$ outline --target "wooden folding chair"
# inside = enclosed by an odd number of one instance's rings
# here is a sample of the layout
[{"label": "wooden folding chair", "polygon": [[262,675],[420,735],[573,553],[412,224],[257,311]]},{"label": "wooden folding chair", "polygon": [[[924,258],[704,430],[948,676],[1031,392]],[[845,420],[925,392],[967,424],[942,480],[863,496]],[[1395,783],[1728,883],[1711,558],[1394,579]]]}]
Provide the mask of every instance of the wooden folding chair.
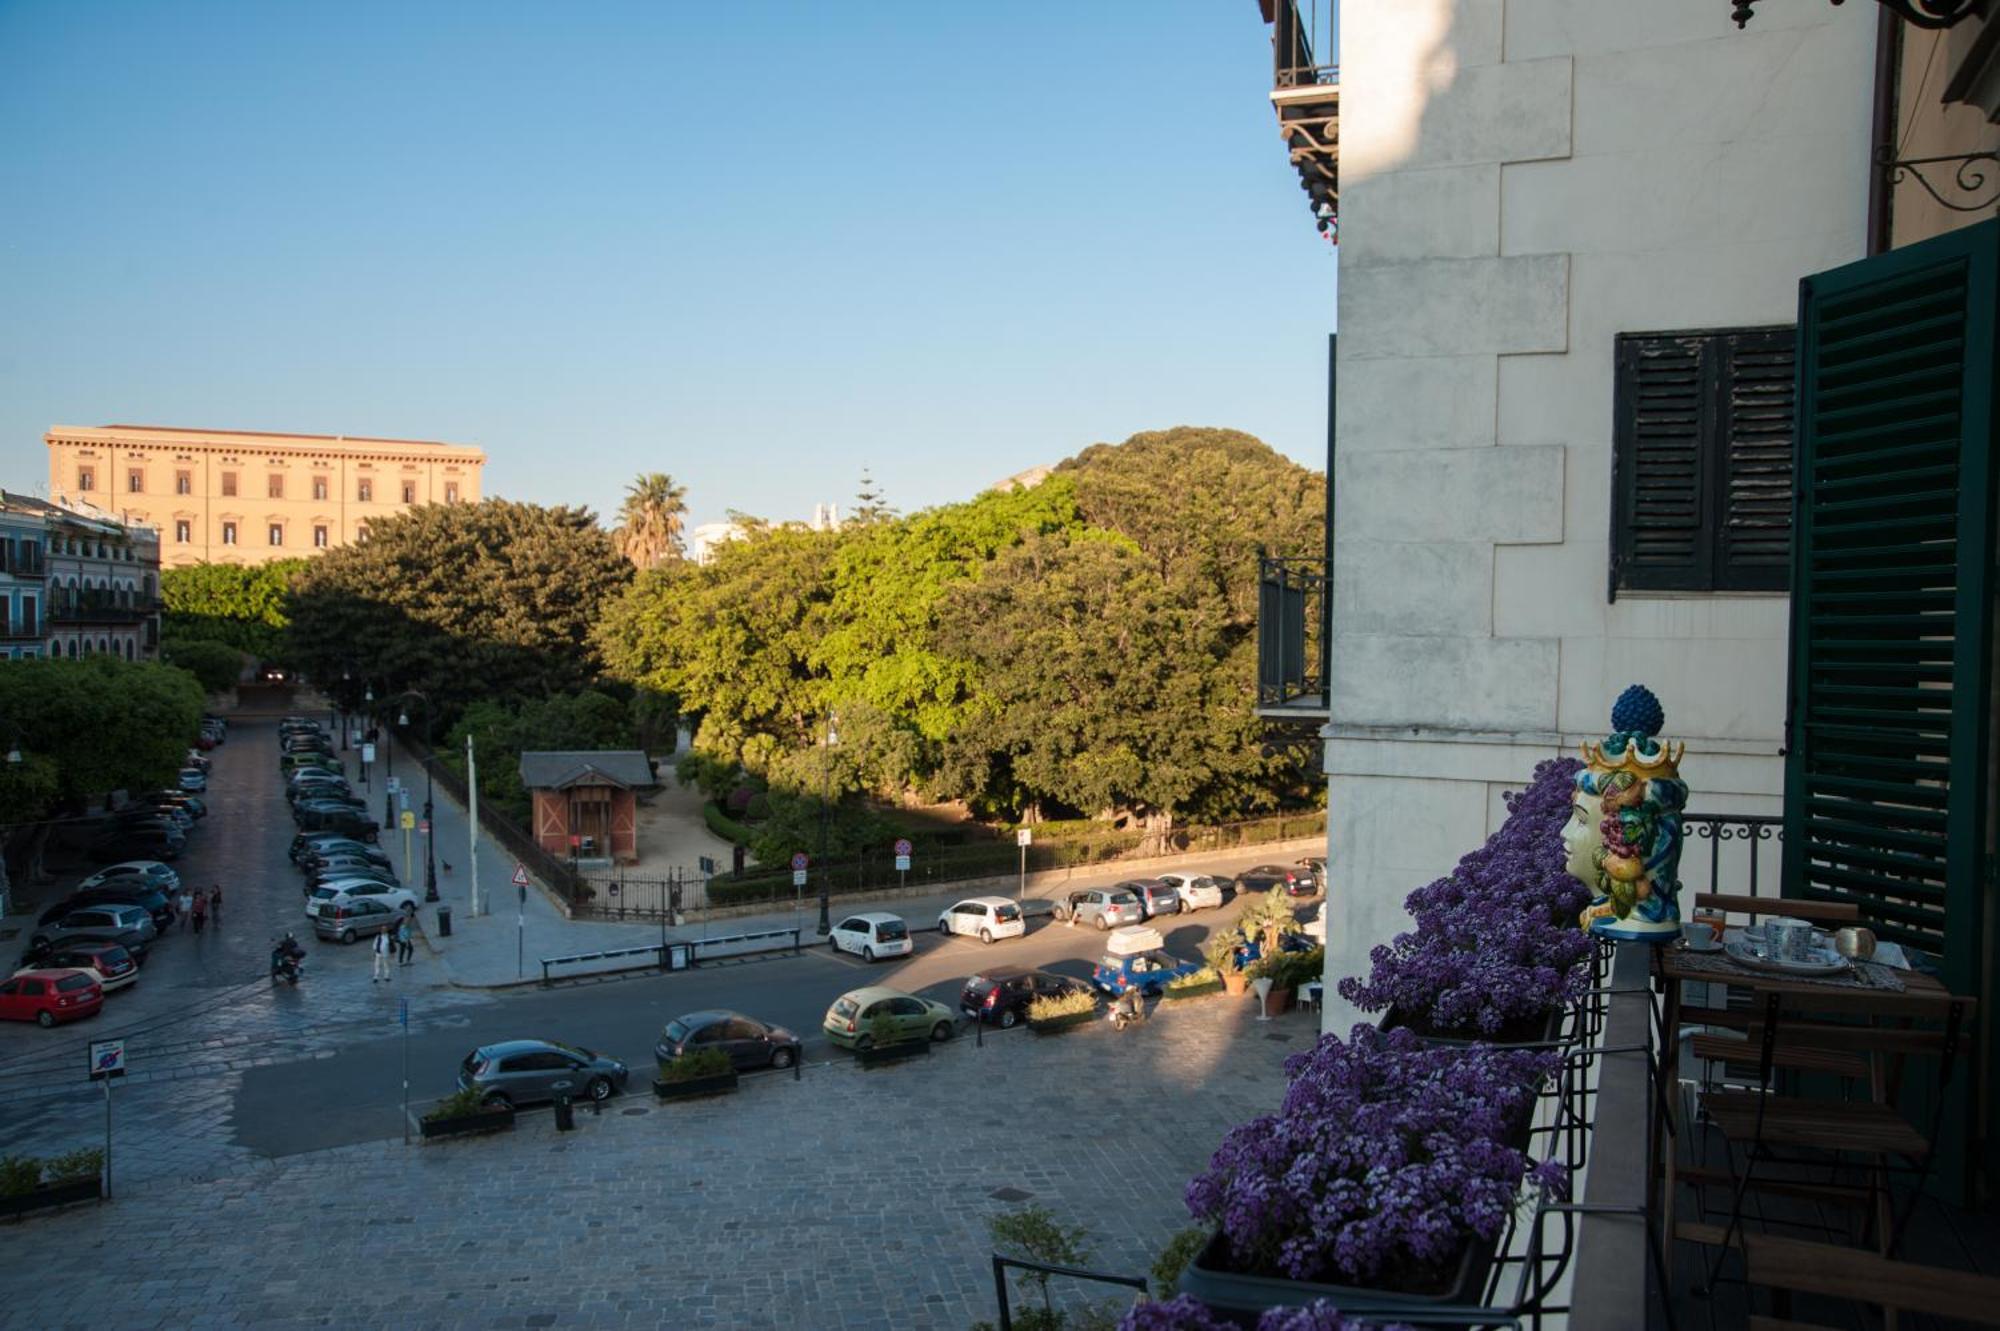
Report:
[{"label": "wooden folding chair", "polygon": [[1861,913],[1855,904],[1774,897],[1709,893],[1697,893],[1694,898],[1694,909],[1752,916],[1775,916],[1800,919],[1837,928],[1861,923]]},{"label": "wooden folding chair", "polygon": [[[1753,1233],[1742,1239],[1749,1284],[1878,1305],[1888,1310],[1921,1313],[1983,1325],[2000,1325],[2000,1278],[1894,1260],[1852,1248]],[[1798,1322],[1754,1315],[1748,1319],[1748,1331],[1821,1331]]]}]

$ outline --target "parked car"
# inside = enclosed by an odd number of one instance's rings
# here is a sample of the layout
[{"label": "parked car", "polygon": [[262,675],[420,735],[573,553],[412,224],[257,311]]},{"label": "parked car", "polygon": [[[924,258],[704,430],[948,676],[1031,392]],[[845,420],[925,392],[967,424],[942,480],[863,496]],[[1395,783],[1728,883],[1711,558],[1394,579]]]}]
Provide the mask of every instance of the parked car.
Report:
[{"label": "parked car", "polygon": [[1311,919],[1304,924],[1304,934],[1316,946],[1324,946],[1326,941],[1327,911],[1328,902],[1323,899]]},{"label": "parked car", "polygon": [[1173,956],[1164,950],[1164,940],[1156,929],[1150,926],[1126,926],[1113,932],[1106,940],[1106,951],[1093,968],[1092,984],[1114,997],[1134,988],[1152,997],[1159,995],[1170,981],[1199,970],[1203,963]]},{"label": "parked car", "polygon": [[959,1009],[969,1018],[1011,1029],[1027,1016],[1029,1006],[1035,999],[1090,992],[1091,985],[1046,971],[1014,967],[992,968],[969,978],[961,995]]},{"label": "parked car", "polygon": [[1122,886],[1117,888],[1096,888],[1073,891],[1055,904],[1056,920],[1093,924],[1102,931],[1120,925],[1142,922],[1145,917],[1144,906],[1135,894]]},{"label": "parked car", "polygon": [[1266,864],[1246,870],[1237,876],[1237,888],[1242,891],[1267,891],[1274,887],[1283,887],[1288,895],[1302,897],[1314,895],[1318,885],[1310,872],[1302,867]]},{"label": "parked car", "polygon": [[206,774],[198,769],[190,768],[182,768],[179,773],[178,782],[180,789],[196,792],[200,792],[206,789],[207,781]]},{"label": "parked car", "polygon": [[330,879],[350,876],[363,877],[396,876],[386,857],[379,859],[358,854],[344,853],[332,855],[309,857],[302,866],[309,884],[314,885]]},{"label": "parked car", "polygon": [[168,805],[132,804],[122,809],[113,817],[119,827],[152,826],[163,822],[185,837],[193,831],[194,819],[190,812],[177,806]]},{"label": "parked car", "polygon": [[87,972],[79,970],[38,969],[18,973],[0,984],[0,1018],[36,1022],[47,1029],[61,1022],[95,1015],[103,1007],[103,989]]},{"label": "parked car", "polygon": [[183,767],[200,771],[204,774],[210,773],[212,769],[212,762],[197,748],[189,748],[184,755]]},{"label": "parked car", "polygon": [[131,860],[108,865],[82,880],[74,890],[80,892],[102,887],[126,885],[130,882],[140,882],[166,893],[177,891],[181,884],[180,876],[172,867],[162,862],[150,860]]},{"label": "parked car", "polygon": [[293,815],[301,830],[314,831],[329,831],[373,843],[379,840],[379,828],[375,820],[364,812],[345,805],[313,804],[303,806]]},{"label": "parked car", "polygon": [[20,975],[39,970],[76,970],[87,974],[107,993],[134,983],[139,978],[138,963],[126,949],[116,943],[85,942],[54,945],[14,973]]},{"label": "parked car", "polygon": [[169,807],[183,809],[198,821],[207,816],[208,807],[204,799],[195,793],[176,790],[159,790],[142,796],[134,802],[136,806]]},{"label": "parked car", "polygon": [[1180,913],[1181,908],[1178,896],[1173,887],[1161,879],[1150,878],[1130,881],[1117,885],[1138,898],[1144,910],[1145,917],[1149,919],[1161,915]]},{"label": "parked car", "polygon": [[662,1066],[689,1053],[714,1050],[726,1053],[737,1070],[791,1067],[802,1055],[801,1039],[791,1031],[730,1010],[707,1010],[681,1015],[666,1024],[656,1045],[656,1059]]},{"label": "parked car", "polygon": [[838,923],[829,934],[829,945],[833,950],[854,953],[871,962],[881,957],[904,956],[913,954],[914,944],[905,922],[899,916],[883,912],[868,912],[847,917]]},{"label": "parked car", "polygon": [[344,848],[326,853],[309,852],[300,860],[300,866],[308,875],[327,876],[329,870],[346,867],[388,870],[392,867],[388,856],[377,848],[356,843],[353,849]]},{"label": "parked car", "polygon": [[982,896],[963,900],[950,907],[938,917],[938,932],[974,936],[989,944],[1001,938],[1022,936],[1025,932],[1025,924],[1019,907],[1012,899],[996,896]]},{"label": "parked car", "polygon": [[1160,879],[1176,890],[1182,912],[1220,907],[1224,900],[1224,883],[1210,874],[1165,873],[1160,875]]},{"label": "parked car", "polygon": [[158,825],[115,828],[102,833],[88,844],[87,852],[94,861],[101,863],[144,857],[165,860],[177,859],[185,847],[186,837],[162,822]]},{"label": "parked car", "polygon": [[300,862],[311,849],[318,848],[332,849],[343,846],[350,846],[359,849],[368,849],[368,844],[336,832],[308,832],[302,831],[294,835],[288,854],[295,864]]},{"label": "parked car", "polygon": [[163,932],[176,918],[174,907],[166,894],[138,880],[120,880],[112,884],[72,893],[62,901],[46,909],[37,922],[44,925],[54,924],[72,911],[102,906],[133,906],[145,910],[158,932]]},{"label": "parked car", "polygon": [[115,939],[132,950],[143,949],[159,933],[149,912],[140,906],[112,903],[83,906],[72,910],[55,921],[37,926],[30,939],[30,946],[52,946],[78,936],[89,936]]},{"label": "parked car", "polygon": [[352,795],[352,787],[345,777],[337,773],[314,770],[293,773],[286,781],[285,790],[287,800],[295,803],[302,799],[330,793]]},{"label": "parked car", "polygon": [[417,910],[419,899],[411,890],[395,883],[360,879],[339,879],[317,885],[307,894],[304,911],[308,917],[316,920],[322,915],[358,900],[377,901],[405,914],[412,914]]},{"label": "parked car", "polygon": [[846,1049],[864,1049],[874,1046],[873,1024],[876,1017],[884,1014],[893,1022],[898,1040],[928,1037],[934,1041],[949,1040],[956,1030],[954,1013],[943,1004],[887,987],[874,986],[857,989],[844,994],[831,1005],[823,1020],[823,1030],[832,1042]]},{"label": "parked car", "polygon": [[320,939],[350,944],[363,937],[391,930],[406,917],[403,912],[382,901],[369,898],[350,898],[312,917],[315,935]]},{"label": "parked car", "polygon": [[550,1041],[514,1040],[479,1047],[466,1056],[459,1070],[458,1087],[478,1090],[487,1104],[515,1105],[564,1097],[585,1097],[600,1102],[625,1086],[630,1072],[623,1063],[580,1047]]}]

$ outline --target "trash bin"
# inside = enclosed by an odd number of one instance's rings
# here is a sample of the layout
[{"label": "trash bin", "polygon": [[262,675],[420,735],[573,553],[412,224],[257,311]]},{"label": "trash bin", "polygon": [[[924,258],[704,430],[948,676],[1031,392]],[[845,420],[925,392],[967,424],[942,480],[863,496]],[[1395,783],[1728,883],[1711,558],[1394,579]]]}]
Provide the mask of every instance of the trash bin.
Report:
[{"label": "trash bin", "polygon": [[452,918],[449,904],[440,902],[436,911],[439,937],[450,937],[452,932]]},{"label": "trash bin", "polygon": [[559,1131],[573,1131],[575,1126],[572,1102],[567,1095],[557,1097],[554,1103],[554,1114],[556,1126]]}]

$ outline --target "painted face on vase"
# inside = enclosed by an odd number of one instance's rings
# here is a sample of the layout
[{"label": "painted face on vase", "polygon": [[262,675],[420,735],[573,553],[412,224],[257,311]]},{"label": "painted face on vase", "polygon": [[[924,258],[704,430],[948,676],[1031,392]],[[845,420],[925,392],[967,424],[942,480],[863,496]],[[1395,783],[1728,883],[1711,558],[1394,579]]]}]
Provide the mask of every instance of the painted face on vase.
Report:
[{"label": "painted face on vase", "polygon": [[1582,755],[1588,766],[1576,776],[1571,819],[1564,832],[1567,869],[1593,891],[1593,900],[1580,916],[1580,924],[1594,933],[1615,938],[1662,941],[1679,935],[1678,866],[1681,848],[1681,814],[1687,800],[1687,786],[1679,779],[1678,762],[1684,751],[1656,738],[1665,716],[1651,692],[1635,684],[1621,695],[1612,711],[1612,731],[1601,744],[1583,744]]}]

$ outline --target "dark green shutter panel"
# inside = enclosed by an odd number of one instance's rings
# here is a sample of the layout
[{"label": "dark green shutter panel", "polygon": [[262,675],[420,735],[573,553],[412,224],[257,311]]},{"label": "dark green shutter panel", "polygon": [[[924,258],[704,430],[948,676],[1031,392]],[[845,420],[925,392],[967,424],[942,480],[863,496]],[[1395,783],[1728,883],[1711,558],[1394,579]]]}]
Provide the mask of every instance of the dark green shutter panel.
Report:
[{"label": "dark green shutter panel", "polygon": [[1792,697],[1786,772],[1785,892],[1858,903],[1883,934],[1944,954],[1946,982],[1959,992],[1973,992],[1980,940],[1991,927],[1982,901],[1990,754],[1994,326],[2000,223],[1989,222],[1807,279],[1802,283],[1798,357],[1799,493],[1794,522]]},{"label": "dark green shutter panel", "polygon": [[1793,497],[1794,407],[1796,371],[1793,328],[1751,330],[1719,337],[1715,347],[1719,424],[1716,474],[1712,499],[1717,538],[1714,585],[1719,590],[1785,590],[1789,583]]},{"label": "dark green shutter panel", "polygon": [[1710,579],[1709,544],[1704,519],[1703,439],[1706,433],[1710,393],[1705,376],[1703,335],[1621,336],[1617,348],[1614,448],[1614,493],[1616,500],[1613,589],[1661,590],[1705,587]]}]

